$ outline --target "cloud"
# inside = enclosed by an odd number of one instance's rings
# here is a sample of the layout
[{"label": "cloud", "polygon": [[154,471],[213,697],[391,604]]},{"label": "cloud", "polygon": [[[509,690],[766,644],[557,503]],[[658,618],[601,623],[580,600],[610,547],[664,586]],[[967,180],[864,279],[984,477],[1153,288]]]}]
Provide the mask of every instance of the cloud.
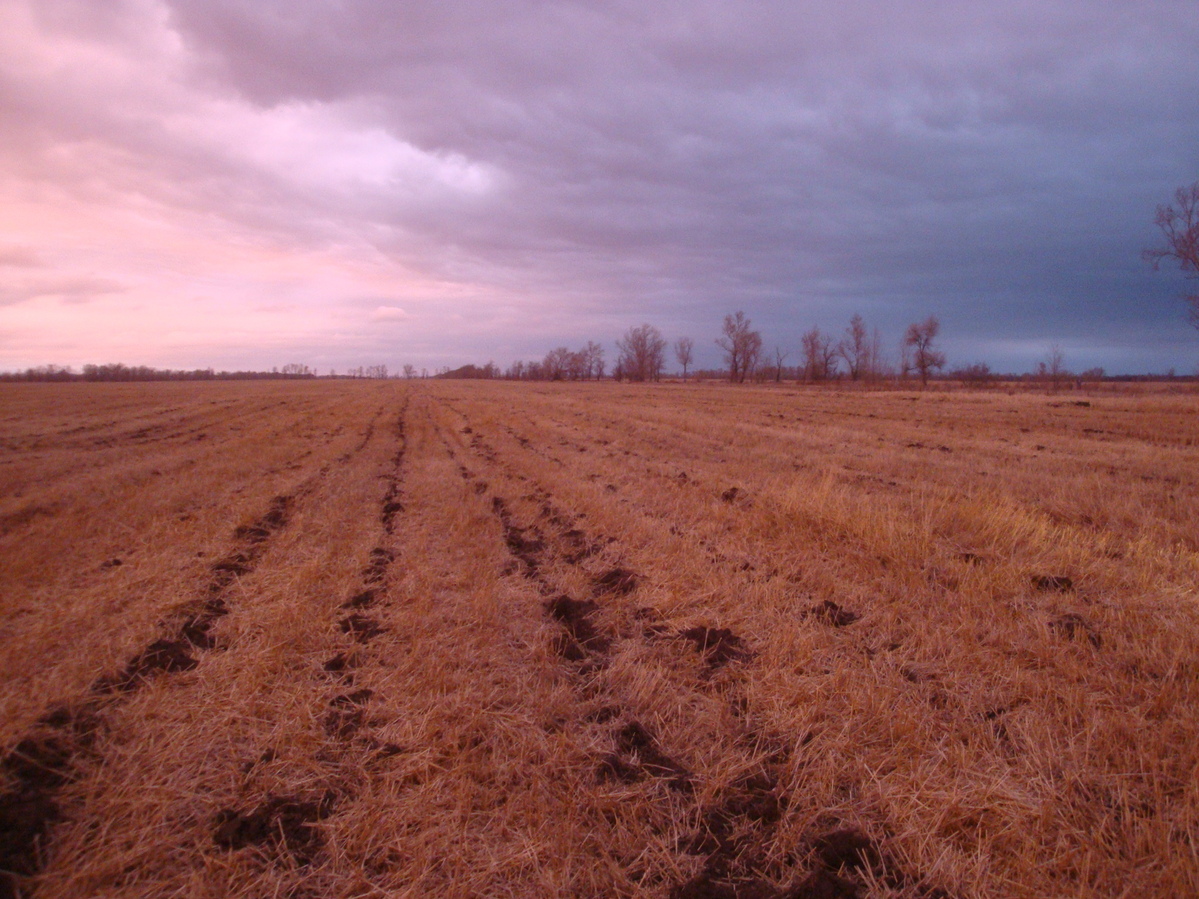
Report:
[{"label": "cloud", "polygon": [[[410,326],[393,353],[446,353],[433,364],[614,337],[645,318],[707,346],[725,312],[744,307],[772,343],[792,346],[813,323],[838,331],[856,310],[896,338],[908,322],[936,312],[949,342],[1005,348],[1001,339],[1074,332],[1090,348],[1120,338],[1152,356],[1156,331],[1177,318],[1177,280],[1144,267],[1139,251],[1154,242],[1153,208],[1199,174],[1199,114],[1190,99],[1199,77],[1199,26],[1191,0],[1008,2],[865,3],[587,0],[549,4],[515,0],[499,14],[491,3],[415,4],[353,0],[332,7],[316,0],[113,0],[13,0],[0,8],[0,207],[0,227],[63,280],[88,272],[117,283],[157,284],[160,304],[195,295],[243,298],[248,307],[279,306],[344,327],[343,296],[404,296]],[[387,303],[361,315],[365,331],[329,333],[326,350],[340,366],[378,348],[368,324],[390,319]],[[455,317],[464,325],[426,336],[416,325]],[[11,304],[35,284],[6,287]]]},{"label": "cloud", "polygon": [[376,307],[370,316],[370,320],[375,322],[390,321],[401,321],[410,319],[412,316],[400,307],[381,305]]},{"label": "cloud", "polygon": [[128,287],[111,279],[92,277],[67,277],[65,278],[37,278],[22,282],[0,286],[0,306],[8,306],[43,298],[54,299],[67,304],[80,304],[87,303],[102,296],[124,292]]},{"label": "cloud", "polygon": [[14,246],[0,246],[0,266],[18,268],[34,268],[44,265],[37,252],[28,247]]}]

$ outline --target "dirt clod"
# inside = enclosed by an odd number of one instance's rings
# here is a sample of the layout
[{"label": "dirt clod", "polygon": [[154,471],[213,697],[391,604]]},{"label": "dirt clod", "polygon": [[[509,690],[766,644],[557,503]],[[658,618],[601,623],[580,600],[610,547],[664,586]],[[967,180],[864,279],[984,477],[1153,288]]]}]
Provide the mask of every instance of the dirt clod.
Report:
[{"label": "dirt clod", "polygon": [[8,888],[8,895],[17,896],[16,882],[5,875],[26,876],[36,874],[41,868],[47,839],[51,829],[60,818],[57,792],[76,776],[75,761],[87,752],[93,741],[98,724],[90,714],[79,714],[60,707],[41,719],[38,724],[51,730],[22,739],[0,762],[0,780],[8,784],[8,790],[0,795],[0,897]]},{"label": "dirt clod", "polygon": [[372,690],[365,688],[350,693],[337,696],[330,701],[330,709],[323,722],[326,733],[330,736],[340,740],[348,740],[358,732],[365,720],[365,704],[373,694]]},{"label": "dirt clod", "polygon": [[344,672],[353,667],[353,660],[344,653],[339,653],[326,661],[322,666],[324,671],[331,673],[338,674]]},{"label": "dirt clod", "polygon": [[597,768],[597,773],[601,781],[614,781],[627,784],[633,783],[639,780],[643,773],[640,768],[627,762],[617,753],[608,753],[602,757]]},{"label": "dirt clod", "polygon": [[231,578],[245,575],[251,571],[250,560],[248,556],[242,553],[234,553],[213,564],[211,570],[219,576],[224,575]]},{"label": "dirt clod", "polygon": [[681,637],[692,642],[699,653],[704,659],[709,669],[715,670],[733,661],[743,661],[751,658],[751,653],[740,638],[727,628],[714,628],[702,626],[696,626],[680,632]]},{"label": "dirt clod", "polygon": [[330,792],[314,800],[303,800],[293,797],[270,797],[253,811],[244,814],[232,809],[222,809],[213,820],[213,841],[222,848],[237,850],[253,845],[269,845],[290,855],[297,863],[305,865],[310,863],[323,846],[325,837],[317,824],[331,813],[336,803],[336,796]]},{"label": "dirt clod", "polygon": [[859,829],[851,827],[834,830],[815,839],[814,847],[817,856],[824,865],[833,870],[841,869],[852,870],[876,867],[880,861],[879,851],[874,841]]},{"label": "dirt clod", "polygon": [[376,596],[376,591],[372,589],[368,589],[358,593],[343,604],[342,608],[367,608],[374,604]]},{"label": "dirt clod", "polygon": [[595,578],[594,585],[600,593],[609,593],[622,596],[630,593],[638,587],[639,579],[636,574],[622,567],[615,567]]},{"label": "dirt clod", "polygon": [[731,884],[714,880],[705,872],[674,888],[670,894],[671,899],[739,899],[737,889]]},{"label": "dirt clod", "polygon": [[214,597],[206,602],[201,608],[199,612],[185,621],[180,633],[182,639],[197,649],[212,649],[216,642],[211,633],[213,628],[218,620],[228,614],[229,609],[226,603],[218,597]]},{"label": "dirt clod", "polygon": [[780,894],[776,899],[859,899],[860,894],[858,886],[852,882],[827,871],[818,871],[811,874],[798,884]]},{"label": "dirt clod", "polygon": [[[545,609],[547,614],[562,624],[568,634],[577,647],[559,646],[560,651],[569,658],[573,655],[578,655],[578,649],[597,652],[606,652],[610,647],[610,640],[597,629],[592,619],[599,607],[593,600],[576,600],[564,594],[546,602]],[[571,659],[577,661],[581,660],[581,656]]]},{"label": "dirt clod", "polygon": [[506,544],[513,553],[521,557],[541,552],[545,547],[544,542],[536,537],[526,538],[522,529],[514,527],[509,527],[505,536]]},{"label": "dirt clod", "polygon": [[259,543],[267,539],[270,535],[270,530],[260,524],[246,525],[237,527],[234,531],[234,538],[239,541],[250,543]]},{"label": "dirt clod", "polygon": [[1071,577],[1059,575],[1038,575],[1031,578],[1032,583],[1037,590],[1048,592],[1068,592],[1074,590],[1074,584]]},{"label": "dirt clod", "polygon": [[666,778],[670,787],[682,792],[690,792],[693,786],[691,774],[687,769],[663,752],[654,738],[645,727],[638,722],[632,720],[617,732],[616,741],[619,751],[651,776]]},{"label": "dirt clod", "polygon": [[844,608],[831,600],[825,600],[811,608],[808,613],[824,623],[834,627],[842,627],[847,626],[859,620],[860,615]]},{"label": "dirt clod", "polygon": [[1091,624],[1081,615],[1077,613],[1067,613],[1049,622],[1050,629],[1066,639],[1072,639],[1084,637],[1096,648],[1101,647],[1102,640],[1099,634]]},{"label": "dirt clod", "polygon": [[363,614],[355,613],[341,620],[339,625],[342,632],[348,634],[359,642],[366,642],[384,633],[385,629],[375,620]]},{"label": "dirt clod", "polygon": [[116,691],[121,692],[136,688],[143,681],[157,674],[195,669],[199,662],[188,652],[194,647],[188,640],[175,640],[159,639],[151,644],[144,650],[130,661],[117,676],[100,681],[96,688],[98,692]]}]

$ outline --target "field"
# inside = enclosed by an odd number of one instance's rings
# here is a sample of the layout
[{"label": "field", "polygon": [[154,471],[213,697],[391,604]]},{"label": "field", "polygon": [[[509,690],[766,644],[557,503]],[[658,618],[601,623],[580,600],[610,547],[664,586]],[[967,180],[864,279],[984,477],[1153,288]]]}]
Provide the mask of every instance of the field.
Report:
[{"label": "field", "polygon": [[632,897],[792,899],[1199,896],[1199,396],[863,392],[687,385],[325,381],[138,385],[0,385],[0,868],[12,872],[0,895],[54,897]]}]

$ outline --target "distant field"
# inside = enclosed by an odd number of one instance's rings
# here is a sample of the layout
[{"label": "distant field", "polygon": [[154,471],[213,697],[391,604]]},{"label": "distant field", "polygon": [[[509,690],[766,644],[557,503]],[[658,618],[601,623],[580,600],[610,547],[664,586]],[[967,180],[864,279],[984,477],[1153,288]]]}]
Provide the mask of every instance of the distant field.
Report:
[{"label": "distant field", "polygon": [[1127,396],[877,393],[703,385],[322,382],[0,386],[0,868],[15,872],[8,895],[55,897],[632,897],[794,899],[1199,895],[1199,396]]}]

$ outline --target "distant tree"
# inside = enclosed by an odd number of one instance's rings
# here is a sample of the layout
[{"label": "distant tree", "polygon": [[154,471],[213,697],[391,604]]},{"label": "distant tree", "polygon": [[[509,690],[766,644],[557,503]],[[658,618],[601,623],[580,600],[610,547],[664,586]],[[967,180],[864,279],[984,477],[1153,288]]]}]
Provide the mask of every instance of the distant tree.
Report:
[{"label": "distant tree", "polygon": [[634,381],[658,380],[663,366],[666,342],[658,328],[648,324],[643,324],[629,329],[617,344],[620,354],[618,364],[623,376]]},{"label": "distant tree", "polygon": [[776,383],[781,382],[783,371],[783,362],[788,354],[784,353],[780,347],[776,346],[774,353],[775,355],[775,379]]},{"label": "distant tree", "polygon": [[812,382],[822,381],[835,377],[837,365],[838,347],[833,341],[832,337],[823,333],[817,326],[810,330],[801,337],[801,349],[803,357],[802,373],[805,380]]},{"label": "distant tree", "polygon": [[543,375],[545,379],[554,381],[561,380],[568,374],[571,352],[568,348],[563,346],[553,349],[547,353],[542,362]]},{"label": "distant tree", "polygon": [[934,348],[934,342],[939,333],[939,322],[933,315],[923,322],[910,324],[905,334],[904,347],[911,350],[910,363],[921,376],[922,386],[926,387],[931,374],[942,369],[946,362],[945,355]]},{"label": "distant tree", "polygon": [[693,350],[694,344],[692,339],[688,337],[680,337],[675,341],[674,348],[675,355],[678,362],[682,367],[683,371],[683,378],[686,382],[689,367],[693,361]]},{"label": "distant tree", "polygon": [[874,326],[868,345],[868,355],[863,371],[866,380],[874,381],[883,375],[887,367],[883,354],[881,333],[878,328]]},{"label": "distant tree", "polygon": [[1053,391],[1058,391],[1062,382],[1068,375],[1065,365],[1065,359],[1064,352],[1059,344],[1053,344],[1050,348],[1045,364],[1045,368],[1047,376],[1051,382]]},{"label": "distant tree", "polygon": [[851,380],[856,381],[871,368],[870,358],[871,344],[869,340],[865,323],[860,314],[855,314],[851,319],[843,338],[837,347],[837,354],[845,360]]},{"label": "distant tree", "polygon": [[752,329],[751,322],[741,310],[734,314],[726,315],[722,328],[723,336],[716,341],[717,346],[724,351],[726,362],[729,368],[730,380],[736,382],[742,382],[755,370],[762,346],[762,338],[760,332]]},{"label": "distant tree", "polygon": [[[1144,256],[1157,270],[1164,259],[1175,259],[1182,270],[1192,278],[1199,276],[1199,181],[1188,187],[1180,187],[1175,194],[1176,209],[1172,204],[1157,207],[1155,222],[1166,238],[1166,247],[1146,250]],[[1185,298],[1189,306],[1189,319],[1192,325],[1199,329],[1199,294],[1193,294]]]},{"label": "distant tree", "polygon": [[570,353],[566,365],[566,374],[572,380],[582,380],[587,377],[588,369],[588,361],[584,351]]},{"label": "distant tree", "polygon": [[583,351],[586,363],[586,376],[590,378],[602,379],[604,374],[604,350],[601,345],[593,341],[589,341]]},{"label": "distant tree", "polygon": [[992,380],[992,371],[987,363],[979,362],[951,371],[951,376],[967,385],[976,386],[983,386]]}]

